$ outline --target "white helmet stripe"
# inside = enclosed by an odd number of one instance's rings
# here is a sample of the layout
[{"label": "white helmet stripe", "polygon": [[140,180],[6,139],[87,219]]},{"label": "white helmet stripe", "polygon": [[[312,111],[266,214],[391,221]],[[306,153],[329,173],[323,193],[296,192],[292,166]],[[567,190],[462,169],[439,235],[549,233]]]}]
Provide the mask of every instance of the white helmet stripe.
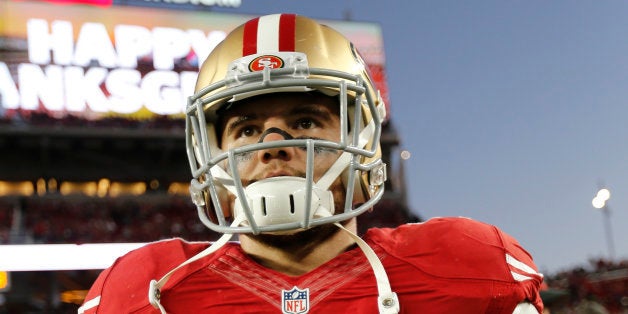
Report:
[{"label": "white helmet stripe", "polygon": [[279,27],[280,15],[278,14],[273,15],[263,16],[259,18],[257,33],[257,53],[263,53],[274,52],[279,51]]},{"label": "white helmet stripe", "polygon": [[295,19],[295,15],[291,14],[276,14],[261,17],[250,21],[245,24],[243,38],[243,56],[253,55],[254,54],[275,53],[279,51],[295,51],[295,36],[294,38],[296,24]]}]

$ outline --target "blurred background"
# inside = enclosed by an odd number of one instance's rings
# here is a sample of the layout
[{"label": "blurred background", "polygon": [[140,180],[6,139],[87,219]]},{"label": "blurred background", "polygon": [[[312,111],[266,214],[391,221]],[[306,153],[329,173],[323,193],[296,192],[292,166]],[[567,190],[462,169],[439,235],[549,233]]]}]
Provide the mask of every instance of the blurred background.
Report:
[{"label": "blurred background", "polygon": [[[361,217],[361,232],[372,226],[390,226],[442,216],[465,216],[496,225],[519,240],[547,278],[543,297],[553,314],[592,311],[619,313],[628,312],[628,204],[626,200],[628,141],[628,25],[625,21],[628,3],[559,2],[447,1],[387,1],[153,0],[77,0],[25,1],[0,0],[0,248],[0,264],[12,245],[110,243],[141,243],[176,236],[195,241],[217,238],[201,224],[188,197],[189,168],[185,153],[183,112],[187,95],[191,94],[199,62],[234,27],[256,15],[284,12],[303,14],[323,21],[347,35],[361,51],[388,103],[389,118],[384,129],[383,146],[390,173],[386,196],[375,211]],[[0,313],[73,313],[102,266],[52,268],[42,254],[33,256],[33,266],[26,270],[0,272]]]}]

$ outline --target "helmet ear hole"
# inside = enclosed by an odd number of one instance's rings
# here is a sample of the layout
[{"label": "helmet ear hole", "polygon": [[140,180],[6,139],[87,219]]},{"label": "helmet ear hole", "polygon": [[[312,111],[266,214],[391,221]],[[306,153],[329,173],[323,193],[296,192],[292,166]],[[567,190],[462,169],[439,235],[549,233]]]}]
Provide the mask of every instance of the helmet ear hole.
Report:
[{"label": "helmet ear hole", "polygon": [[[365,202],[368,198],[368,191],[366,185],[361,182],[363,180],[359,174],[357,174],[354,179],[353,186],[354,187],[353,192],[352,201],[352,205],[361,204]],[[345,188],[349,187],[349,170],[345,170],[341,176],[341,182]]]},{"label": "helmet ear hole", "polygon": [[[202,198],[202,204],[196,202],[197,206],[202,207],[203,214],[209,221],[212,224],[220,225],[221,224],[220,220],[218,216],[218,209],[214,204],[212,196],[209,188],[205,188],[203,191],[199,191]],[[225,188],[218,185],[213,185],[216,190],[218,206],[222,209],[222,217],[228,220],[232,216],[231,211],[231,206],[232,202],[230,200],[234,200],[234,197],[230,197],[230,193]],[[202,182],[208,179],[205,175],[201,175],[200,180]]]},{"label": "helmet ear hole", "polygon": [[203,194],[205,201],[205,213],[210,220],[214,223],[218,223],[217,215],[212,202],[211,198],[210,193],[204,192]]},{"label": "helmet ear hole", "polygon": [[[217,192],[223,217],[226,218],[230,218],[232,215],[232,209],[231,211],[233,201],[236,197],[230,197],[230,193],[226,189],[222,188],[218,188]],[[213,204],[210,193],[204,193],[205,198],[206,202],[206,209],[208,216],[213,222],[218,223],[217,210]]]}]

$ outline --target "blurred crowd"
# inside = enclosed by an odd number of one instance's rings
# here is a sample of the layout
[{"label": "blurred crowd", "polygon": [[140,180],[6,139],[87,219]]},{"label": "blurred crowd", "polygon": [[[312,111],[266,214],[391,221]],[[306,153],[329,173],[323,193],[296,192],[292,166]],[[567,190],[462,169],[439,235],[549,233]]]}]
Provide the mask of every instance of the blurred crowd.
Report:
[{"label": "blurred crowd", "polygon": [[[113,198],[83,197],[34,197],[6,199],[0,198],[0,244],[13,243],[17,244],[30,243],[44,244],[67,243],[146,242],[175,237],[179,237],[192,241],[204,241],[217,239],[220,235],[213,232],[202,224],[189,196],[163,194]],[[374,226],[395,226],[405,222],[416,222],[418,218],[408,216],[407,211],[399,210],[397,202],[384,198],[377,206],[383,208],[360,216],[361,233]]]},{"label": "blurred crowd", "polygon": [[0,243],[43,243],[47,244],[60,243],[145,242],[174,237],[181,237],[192,241],[213,239],[217,236],[202,225],[188,197],[170,196],[164,198],[68,198],[54,197],[21,199],[17,202],[0,201]]},{"label": "blurred crowd", "polygon": [[616,261],[611,261],[604,259],[589,260],[589,265],[576,267],[550,275],[545,278],[546,289],[541,292],[549,313],[579,313],[589,314],[621,313],[628,313],[628,260]]}]

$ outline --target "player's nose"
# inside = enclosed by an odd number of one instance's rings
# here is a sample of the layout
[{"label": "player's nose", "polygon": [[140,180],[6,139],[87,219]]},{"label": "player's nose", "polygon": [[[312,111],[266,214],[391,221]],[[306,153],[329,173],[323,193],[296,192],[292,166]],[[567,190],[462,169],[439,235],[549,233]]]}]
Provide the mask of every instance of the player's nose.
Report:
[{"label": "player's nose", "polygon": [[[258,154],[259,159],[263,162],[268,162],[274,159],[279,159],[284,161],[288,161],[294,156],[294,147],[279,146],[281,147],[272,147],[260,150]],[[288,140],[293,139],[293,136],[285,130],[275,127],[270,127],[261,134],[259,141],[259,143],[269,143],[277,141]]]}]

